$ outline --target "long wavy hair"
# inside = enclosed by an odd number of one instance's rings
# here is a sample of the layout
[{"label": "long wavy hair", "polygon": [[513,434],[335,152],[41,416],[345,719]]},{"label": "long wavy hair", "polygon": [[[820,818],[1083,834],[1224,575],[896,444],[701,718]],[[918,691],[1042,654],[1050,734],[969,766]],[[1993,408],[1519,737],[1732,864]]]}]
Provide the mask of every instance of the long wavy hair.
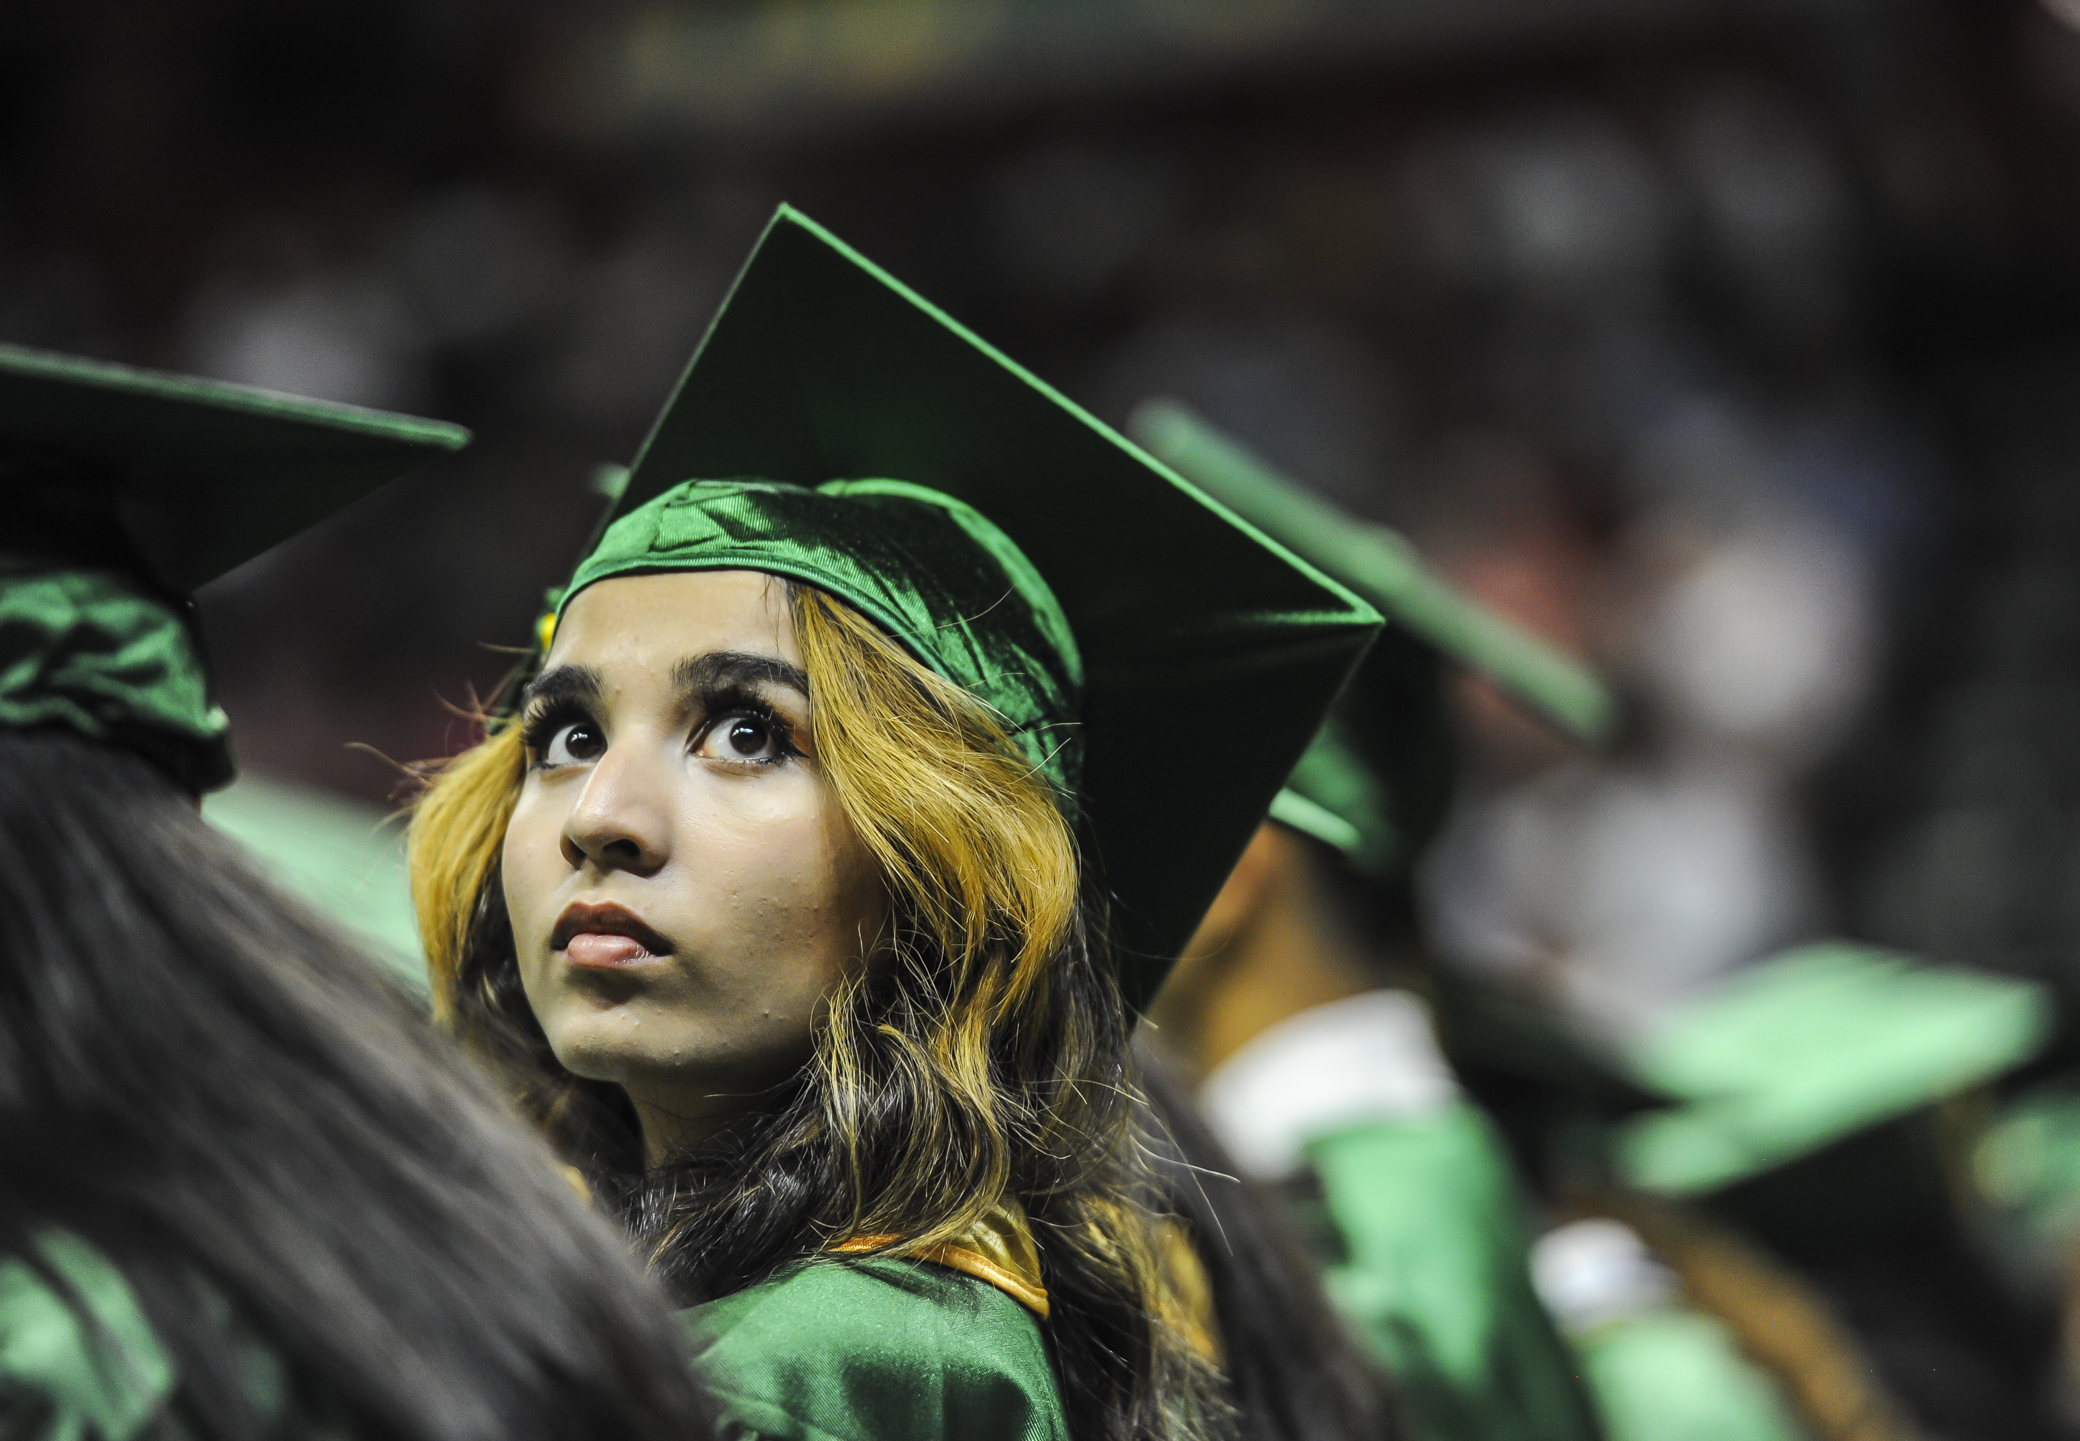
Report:
[{"label": "long wavy hair", "polygon": [[633,1110],[618,1086],[579,1079],[559,1066],[523,995],[500,879],[500,853],[527,763],[517,726],[495,733],[439,770],[417,806],[410,839],[412,878],[440,1019],[506,1075],[517,1100],[623,1215],[667,1283],[689,1300],[721,1296],[857,1238],[883,1238],[882,1255],[915,1255],[964,1232],[1002,1200],[1018,1201],[1034,1225],[1052,1312],[1047,1325],[1067,1417],[1079,1441],[1198,1436],[1223,1426],[1217,1378],[1172,1325],[1158,1216],[1127,1082],[1129,1024],[1099,906],[1084,883],[1075,836],[1046,781],[1017,753],[992,710],[923,666],[853,609],[809,586],[786,589],[812,697],[815,749],[824,779],[878,865],[891,908],[886,960],[837,985],[801,1073],[709,1152],[645,1171]]},{"label": "long wavy hair", "polygon": [[[58,732],[0,733],[0,1255],[42,1271],[61,1297],[70,1287],[42,1253],[55,1232],[85,1240],[121,1272],[176,1369],[169,1433],[244,1441],[343,1424],[343,1433],[427,1441],[678,1441],[711,1433],[664,1301],[609,1225],[588,1212],[539,1139],[513,1120],[471,1065],[355,946],[255,873],[242,850],[201,821],[193,800],[144,759]],[[250,1390],[254,1337],[280,1356],[288,1384],[282,1413]]]}]

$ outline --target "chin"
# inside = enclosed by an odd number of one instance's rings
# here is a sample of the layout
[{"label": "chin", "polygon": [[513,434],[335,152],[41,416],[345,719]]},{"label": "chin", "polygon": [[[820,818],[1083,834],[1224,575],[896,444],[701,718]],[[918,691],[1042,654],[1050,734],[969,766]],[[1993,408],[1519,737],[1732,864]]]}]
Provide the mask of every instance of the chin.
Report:
[{"label": "chin", "polygon": [[715,1038],[681,1032],[673,1035],[665,1025],[640,1028],[627,1024],[628,1018],[594,1018],[585,1023],[558,1028],[550,1033],[551,1049],[565,1069],[583,1079],[653,1091],[693,1086],[724,1092],[757,1091],[785,1079],[807,1061],[810,1046],[806,1036],[783,1046],[749,1048],[716,1043]]},{"label": "chin", "polygon": [[[549,1030],[550,1048],[563,1068],[581,1079],[621,1084],[658,1074],[672,1063],[644,1038],[628,1036],[624,1026],[587,1024]],[[679,1054],[683,1065],[684,1051]]]}]

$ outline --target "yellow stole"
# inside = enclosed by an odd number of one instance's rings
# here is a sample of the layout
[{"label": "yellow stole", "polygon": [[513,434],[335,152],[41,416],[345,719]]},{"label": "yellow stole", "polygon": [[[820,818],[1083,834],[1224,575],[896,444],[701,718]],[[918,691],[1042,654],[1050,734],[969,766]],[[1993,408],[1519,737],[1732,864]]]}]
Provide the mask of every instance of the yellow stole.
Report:
[{"label": "yellow stole", "polygon": [[[1016,1199],[1007,1198],[995,1205],[963,1235],[900,1258],[927,1261],[974,1277],[1001,1290],[1045,1320],[1049,1314],[1049,1301],[1028,1219]],[[848,1254],[876,1251],[892,1245],[900,1238],[884,1235],[851,1237],[830,1247],[833,1252]]]}]

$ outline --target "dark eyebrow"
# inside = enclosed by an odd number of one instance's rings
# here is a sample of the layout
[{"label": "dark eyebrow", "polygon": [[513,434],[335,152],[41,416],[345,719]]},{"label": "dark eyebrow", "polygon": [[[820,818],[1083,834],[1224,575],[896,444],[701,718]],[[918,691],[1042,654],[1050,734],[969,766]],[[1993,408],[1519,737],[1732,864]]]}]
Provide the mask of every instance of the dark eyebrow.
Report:
[{"label": "dark eyebrow", "polygon": [[526,711],[543,706],[569,703],[596,704],[603,691],[603,683],[598,671],[591,666],[563,664],[544,672],[529,683],[522,695],[520,709]]},{"label": "dark eyebrow", "polygon": [[798,692],[806,699],[809,695],[809,680],[800,668],[775,657],[747,652],[717,651],[682,660],[673,667],[672,680],[675,690],[686,696],[703,696],[734,687],[747,688],[762,685],[785,686]]}]

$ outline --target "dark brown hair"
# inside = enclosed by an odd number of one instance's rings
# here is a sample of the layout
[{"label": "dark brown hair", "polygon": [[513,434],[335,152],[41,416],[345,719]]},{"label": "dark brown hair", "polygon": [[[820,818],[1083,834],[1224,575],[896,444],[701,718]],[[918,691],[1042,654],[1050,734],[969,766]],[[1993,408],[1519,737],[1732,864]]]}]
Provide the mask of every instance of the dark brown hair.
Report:
[{"label": "dark brown hair", "polygon": [[[682,1441],[710,1433],[664,1300],[628,1259],[622,1239],[584,1207],[539,1140],[513,1121],[463,1058],[354,946],[256,874],[239,848],[201,821],[192,799],[144,759],[63,733],[0,733],[0,1156],[0,1253],[36,1265],[39,1238],[57,1228],[87,1242],[122,1272],[175,1366],[174,1429],[235,1441],[343,1422],[343,1431],[421,1441]],[[288,1379],[287,1417],[261,1416],[247,1388],[254,1334],[279,1353]]]}]

